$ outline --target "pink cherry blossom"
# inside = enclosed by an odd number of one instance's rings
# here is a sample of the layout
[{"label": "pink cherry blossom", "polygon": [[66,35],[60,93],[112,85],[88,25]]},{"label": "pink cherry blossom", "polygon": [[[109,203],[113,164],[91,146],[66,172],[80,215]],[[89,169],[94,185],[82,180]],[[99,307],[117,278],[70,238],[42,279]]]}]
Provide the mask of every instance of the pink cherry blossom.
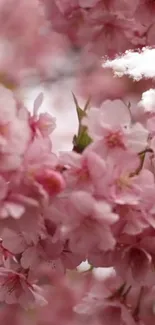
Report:
[{"label": "pink cherry blossom", "polygon": [[[16,325],[99,325],[153,325],[155,320],[155,278],[154,274],[155,256],[155,112],[154,80],[134,82],[126,76],[122,78],[115,77],[112,70],[102,68],[102,62],[108,58],[112,59],[126,50],[138,50],[147,45],[154,46],[154,22],[155,4],[150,0],[14,0],[0,1],[0,201],[0,323]],[[68,133],[70,126],[70,107],[69,96],[74,93],[75,110],[78,126],[73,135],[71,150],[54,153],[53,145],[54,131],[58,124],[52,112],[57,110],[60,117],[62,108],[65,117],[62,121]],[[47,91],[52,99],[46,113],[43,109],[44,95],[41,91],[35,99],[30,113],[24,102],[23,94],[25,87],[32,88],[38,85]],[[87,270],[80,269],[82,261],[88,264]],[[63,107],[55,99],[55,89]],[[64,86],[67,104],[63,99]],[[61,144],[61,148],[66,137],[65,133]]]},{"label": "pink cherry blossom", "polygon": [[[70,215],[66,214],[66,222],[64,222],[64,227],[63,225],[62,230],[69,239],[69,246],[72,251],[80,253],[84,252],[88,253],[95,246],[96,246],[104,250],[112,249],[115,245],[115,241],[111,231],[110,226],[118,220],[118,215],[112,213],[110,207],[106,202],[102,201],[96,201],[91,195],[81,191],[73,193],[70,198],[70,202],[71,208]],[[102,242],[103,235],[104,233],[104,241]],[[70,219],[74,217],[76,219]],[[80,201],[80,207],[79,204],[79,199]]]},{"label": "pink cherry blossom", "polygon": [[38,286],[29,283],[27,279],[26,275],[14,271],[1,268],[0,271],[0,286],[1,288],[0,301],[4,301],[9,304],[12,304],[18,302],[21,306],[26,307],[26,304],[30,305],[39,303],[40,304],[45,304],[46,302],[44,298],[41,295],[39,291],[41,291]]},{"label": "pink cherry blossom", "polygon": [[95,192],[96,194],[102,197],[106,197],[109,200],[114,202],[118,204],[128,204],[135,205],[139,202],[141,195],[142,190],[141,187],[141,174],[137,175],[135,173],[139,165],[139,161],[135,155],[128,155],[128,160],[123,161],[124,155],[120,154],[119,159],[113,159],[110,155],[106,160],[102,160],[102,164],[100,164],[100,177],[94,177],[93,182],[94,180]]},{"label": "pink cherry blossom", "polygon": [[32,129],[34,133],[40,132],[42,136],[46,136],[50,135],[55,128],[55,119],[47,113],[43,113],[39,114],[38,111],[43,101],[43,95],[41,92],[36,99],[34,103],[33,111],[33,115],[30,118],[30,124]]},{"label": "pink cherry blossom", "polygon": [[73,152],[69,153],[62,153],[59,160],[61,166],[62,163],[66,168],[65,172],[63,174],[67,183],[68,187],[80,189],[84,189],[85,187],[91,191],[92,193],[93,189],[93,183],[92,183],[94,171],[94,166],[95,168],[94,162],[96,165],[96,173],[98,167],[99,169],[100,160],[97,159],[98,157],[95,153],[87,151],[86,151],[81,155]]},{"label": "pink cherry blossom", "polygon": [[148,132],[140,123],[132,124],[132,119],[131,115],[130,110],[124,103],[118,100],[113,101],[105,101],[102,106],[100,110],[96,108],[90,110],[87,116],[83,121],[84,124],[87,125],[90,136],[95,140],[99,140],[104,139],[96,144],[100,152],[102,151],[102,147],[108,150],[117,149],[127,150],[129,149],[137,152],[141,151],[145,148],[147,144]]},{"label": "pink cherry blossom", "polygon": [[83,316],[88,321],[94,320],[99,320],[99,324],[130,324],[134,325],[135,323],[130,312],[126,306],[121,303],[121,299],[125,291],[125,286],[123,286],[120,278],[116,274],[114,270],[110,270],[107,274],[104,275],[104,269],[103,272],[103,276],[96,281],[96,279],[93,279],[92,284],[88,292],[84,297],[79,305],[75,307],[76,312]]}]

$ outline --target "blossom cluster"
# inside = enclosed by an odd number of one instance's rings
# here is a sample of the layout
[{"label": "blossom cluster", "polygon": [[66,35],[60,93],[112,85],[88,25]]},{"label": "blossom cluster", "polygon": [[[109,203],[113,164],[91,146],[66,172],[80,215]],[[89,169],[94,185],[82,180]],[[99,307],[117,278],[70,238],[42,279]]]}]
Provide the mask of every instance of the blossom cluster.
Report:
[{"label": "blossom cluster", "polygon": [[[41,324],[84,324],[86,321],[93,325],[111,325],[115,323],[124,325],[141,324],[149,325],[154,324],[155,316],[154,306],[155,284],[154,268],[155,258],[154,250],[155,226],[155,131],[155,106],[146,102],[147,92],[142,98],[136,107],[121,100],[105,101],[100,108],[91,107],[88,101],[82,110],[74,96],[79,122],[79,129],[73,140],[73,150],[69,152],[61,152],[57,157],[52,151],[52,133],[55,127],[55,119],[47,113],[37,113],[43,101],[43,93],[39,94],[34,103],[32,115],[13,92],[1,85],[0,90],[0,239],[0,299],[2,306],[0,313],[4,324],[8,324],[8,319],[15,323]],[[75,270],[86,259],[91,269],[81,274]],[[109,271],[98,279],[96,272],[101,268]],[[151,90],[152,97],[155,92]]]},{"label": "blossom cluster", "polygon": [[67,0],[56,0],[52,1],[46,0],[42,0],[46,7],[48,16],[51,21],[51,25],[55,30],[68,36],[73,44],[80,47],[83,46],[89,51],[93,51],[97,53],[112,55],[128,48],[132,48],[136,46],[149,45],[154,45],[154,16],[155,6],[153,1],[147,0],[138,0],[134,1],[120,0]]},{"label": "blossom cluster", "polygon": [[[124,57],[113,59],[115,55],[130,49],[135,49],[154,45],[155,15],[155,1],[149,0],[0,0],[0,322],[4,325],[85,325],[154,325],[155,321],[155,154],[155,91],[153,87],[144,92],[132,85],[122,76],[127,75],[139,80],[145,76],[143,63],[144,53],[126,52]],[[31,113],[21,99],[20,90],[28,79],[41,80],[73,77],[73,73],[77,83],[77,93],[86,97],[91,95],[84,108],[80,107],[77,98],[73,95],[78,121],[78,132],[74,135],[72,151],[54,153],[52,138],[56,125],[56,119],[48,113],[40,113],[40,108],[44,100],[42,92],[35,99]],[[129,94],[142,92],[141,99],[133,101]],[[86,271],[81,271],[80,264],[87,261],[88,267]],[[150,63],[148,78],[155,76]],[[113,68],[121,78],[113,78],[113,72],[108,68]],[[102,58],[109,59],[102,67]],[[136,60],[134,65],[132,59],[133,55]],[[66,116],[64,123],[69,123]]]}]

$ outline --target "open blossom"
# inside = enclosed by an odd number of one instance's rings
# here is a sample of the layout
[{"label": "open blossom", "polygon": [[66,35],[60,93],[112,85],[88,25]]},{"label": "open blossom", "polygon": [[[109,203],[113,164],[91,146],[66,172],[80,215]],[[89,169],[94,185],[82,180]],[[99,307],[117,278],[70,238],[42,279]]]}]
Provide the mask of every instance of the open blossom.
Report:
[{"label": "open blossom", "polygon": [[95,179],[101,176],[103,172],[102,171],[101,167],[103,163],[100,158],[96,153],[91,150],[86,151],[85,150],[81,156],[80,154],[73,152],[67,153],[63,153],[60,156],[59,163],[64,165],[66,169],[63,174],[66,181],[68,188],[69,186],[72,190],[74,188],[83,190],[85,188],[91,192],[94,192],[93,179],[95,176]]},{"label": "open blossom", "polygon": [[46,302],[39,292],[39,287],[28,282],[26,275],[7,269],[1,268],[0,271],[0,286],[1,290],[0,297],[0,301],[2,302],[4,301],[9,304],[17,303],[18,302],[21,306],[26,307],[29,305],[31,306],[38,303],[41,304],[45,304]]},{"label": "open blossom", "polygon": [[46,136],[50,135],[55,128],[55,120],[51,115],[47,113],[43,113],[39,114],[39,109],[43,101],[43,95],[44,94],[40,93],[35,100],[33,107],[33,114],[30,118],[30,125],[34,134],[39,132],[42,136]]},{"label": "open blossom", "polygon": [[[96,246],[104,250],[111,249],[115,246],[115,240],[112,234],[110,226],[118,220],[118,215],[112,212],[110,206],[105,202],[101,200],[97,202],[91,195],[81,191],[71,194],[70,201],[70,208],[69,215],[67,211],[66,222],[64,219],[64,224],[62,230],[69,240],[69,246],[73,252],[86,252],[87,255],[95,245]],[[104,240],[102,239],[104,234]],[[78,204],[80,200],[80,205]]]},{"label": "open blossom", "polygon": [[[124,155],[120,154],[118,158],[115,159],[110,156],[105,160],[100,158],[100,170],[98,170],[98,176],[94,173],[93,177],[93,181],[96,195],[107,199],[118,204],[127,204],[136,205],[140,202],[142,193],[145,191],[145,186],[147,186],[147,177],[150,171],[145,170],[141,173],[137,174],[137,169],[139,168],[140,162],[139,158],[135,155],[130,154],[126,154],[127,160],[125,159]],[[152,185],[152,180],[149,179],[149,181]],[[99,169],[99,163],[98,166]]]},{"label": "open blossom", "polygon": [[40,135],[35,137],[30,144],[28,149],[25,153],[25,156],[20,170],[19,171],[20,186],[25,185],[25,190],[29,192],[33,186],[34,191],[31,195],[35,200],[37,193],[42,196],[51,195],[49,196],[55,195],[64,190],[65,186],[65,181],[63,176],[60,172],[56,170],[57,166],[57,159],[56,155],[51,152],[52,146],[49,137],[43,137]]},{"label": "open blossom", "polygon": [[96,142],[94,145],[99,152],[108,152],[114,150],[131,150],[136,152],[140,152],[147,146],[148,132],[140,123],[132,123],[132,116],[130,110],[123,102],[119,100],[113,101],[105,101],[100,109],[91,109],[88,113],[87,118],[83,119],[83,123],[88,127],[88,131],[90,135]]}]

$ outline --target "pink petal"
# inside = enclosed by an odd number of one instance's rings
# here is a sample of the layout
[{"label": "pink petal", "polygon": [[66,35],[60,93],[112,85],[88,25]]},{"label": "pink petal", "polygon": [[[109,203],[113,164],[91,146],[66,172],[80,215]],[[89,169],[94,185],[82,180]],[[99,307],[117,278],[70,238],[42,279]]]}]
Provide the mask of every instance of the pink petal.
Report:
[{"label": "pink petal", "polygon": [[41,106],[43,101],[44,97],[43,93],[41,92],[37,97],[34,102],[33,109],[34,115],[37,115],[39,107]]},{"label": "pink petal", "polygon": [[5,205],[6,211],[7,209],[8,215],[9,215],[16,219],[18,219],[22,216],[25,211],[25,207],[19,204],[11,202],[7,202]]}]

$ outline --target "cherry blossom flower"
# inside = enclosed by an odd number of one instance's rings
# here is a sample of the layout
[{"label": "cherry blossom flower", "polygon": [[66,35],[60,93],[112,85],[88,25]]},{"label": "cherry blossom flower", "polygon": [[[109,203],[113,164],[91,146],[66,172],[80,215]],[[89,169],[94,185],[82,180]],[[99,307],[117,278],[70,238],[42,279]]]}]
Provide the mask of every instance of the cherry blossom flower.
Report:
[{"label": "cherry blossom flower", "polygon": [[43,95],[44,94],[40,93],[35,100],[33,108],[33,114],[31,118],[30,116],[30,124],[32,129],[34,133],[40,132],[42,136],[46,136],[50,135],[55,128],[55,119],[47,113],[43,113],[39,114],[38,111],[42,103],[43,99]]},{"label": "cherry blossom flower", "polygon": [[[95,245],[104,250],[111,249],[115,246],[115,241],[111,231],[110,226],[118,220],[118,215],[111,212],[110,206],[106,202],[102,201],[97,201],[89,194],[81,191],[71,194],[70,201],[71,208],[70,215],[66,215],[66,222],[64,222],[64,227],[63,225],[62,230],[69,239],[69,246],[72,251],[79,253],[86,252],[86,255]],[[81,203],[79,207],[79,199]],[[73,215],[75,219],[72,220]],[[103,233],[104,235],[104,242],[103,239]]]},{"label": "cherry blossom flower", "polygon": [[83,123],[88,127],[88,131],[91,137],[95,140],[99,140],[103,139],[103,141],[98,142],[96,145],[101,153],[103,146],[106,150],[115,149],[130,150],[138,152],[142,151],[147,145],[148,131],[139,123],[132,124],[132,117],[129,108],[124,105],[124,103],[119,100],[113,101],[105,101],[100,109],[91,109],[87,115],[86,119],[83,119]]},{"label": "cherry blossom flower", "polygon": [[[145,76],[154,78],[153,54],[149,56],[150,49],[140,52],[127,53],[119,59],[117,55],[129,49],[133,50],[146,45],[154,45],[154,18],[155,4],[150,0],[137,0],[133,1],[121,0],[12,0],[6,1],[0,0],[0,201],[0,322],[5,325],[11,324],[16,325],[83,325],[87,323],[91,325],[153,325],[155,320],[154,292],[155,288],[154,266],[155,261],[155,110],[154,81],[135,84],[125,76],[121,79],[114,78],[111,68],[116,69],[118,76],[129,75],[138,80]],[[39,93],[34,101],[31,114],[24,103],[21,95],[23,86],[32,81],[48,84],[58,81],[59,95],[61,100],[61,78],[68,80],[70,89],[88,100],[83,110],[75,99],[79,133],[75,132],[71,151],[54,153],[52,143],[56,120],[51,114],[43,111],[41,106],[44,99],[43,93]],[[80,264],[88,260],[88,270],[80,270]],[[67,112],[62,123],[71,123]],[[147,74],[143,62],[143,57],[147,57]],[[55,102],[55,108],[60,110],[59,103]],[[55,88],[49,88],[51,97]],[[110,59],[105,63],[102,68],[102,60]]]},{"label": "cherry blossom flower", "polygon": [[17,303],[18,302],[21,306],[26,307],[29,305],[32,306],[32,304],[44,304],[46,303],[45,299],[41,296],[41,292],[40,288],[35,285],[30,284],[24,274],[16,272],[12,270],[9,270],[2,268],[0,270],[0,284],[1,288],[0,301],[4,301],[9,304]]}]

